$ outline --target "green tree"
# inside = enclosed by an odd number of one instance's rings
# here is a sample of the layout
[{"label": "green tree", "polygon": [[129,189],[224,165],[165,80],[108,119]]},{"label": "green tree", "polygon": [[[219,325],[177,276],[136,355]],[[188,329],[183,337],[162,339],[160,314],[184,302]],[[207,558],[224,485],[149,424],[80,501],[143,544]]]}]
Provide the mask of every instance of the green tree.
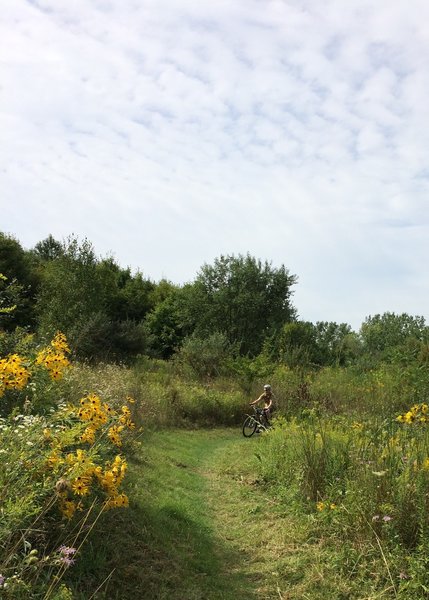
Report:
[{"label": "green tree", "polygon": [[318,352],[318,362],[322,365],[336,365],[343,366],[353,358],[353,348],[351,341],[352,330],[350,324],[322,321],[315,324],[315,342]]},{"label": "green tree", "polygon": [[317,343],[317,331],[315,325],[310,322],[299,321],[295,322],[287,323],[282,327],[279,338],[278,347],[279,360],[291,367],[311,367],[320,364],[320,355]]},{"label": "green tree", "polygon": [[103,306],[110,318],[114,321],[122,321],[139,322],[143,321],[146,315],[154,306],[152,294],[156,284],[145,278],[139,270],[134,276],[129,268],[126,269],[120,268],[113,258],[108,258],[100,261],[97,265],[97,272],[98,276],[102,282],[104,292],[103,297]]},{"label": "green tree", "polygon": [[164,299],[156,305],[152,311],[148,314],[145,320],[145,325],[148,336],[148,350],[151,355],[158,358],[168,359],[180,348],[185,338],[193,333],[195,326],[194,320],[192,317],[192,310],[194,294],[194,288],[192,284],[188,284],[182,287],[177,286],[171,288]]},{"label": "green tree", "polygon": [[6,329],[11,330],[17,326],[26,327],[34,327],[35,323],[35,306],[40,280],[37,264],[32,255],[31,252],[24,250],[19,241],[12,236],[0,232],[0,272],[8,279],[9,289],[8,293],[14,296],[17,306],[7,321],[3,325]]},{"label": "green tree", "polygon": [[[87,354],[89,335],[91,331],[94,343],[90,347],[96,347],[94,329],[99,333],[107,330],[108,318],[103,308],[104,291],[101,279],[98,275],[97,266],[97,259],[91,243],[85,239],[82,243],[75,237],[71,237],[63,243],[62,253],[53,260],[46,263],[43,272],[43,280],[37,302],[39,324],[41,335],[52,336],[58,329],[66,334],[72,347],[79,353]],[[101,336],[103,340],[107,336]]]},{"label": "green tree", "polygon": [[[421,343],[428,343],[429,337],[429,328],[426,326],[424,317],[420,316],[412,316],[406,313],[398,314],[388,312],[381,314],[367,317],[360,329],[360,335],[362,340],[364,353],[371,356],[375,360],[389,360],[402,348],[413,345],[413,341],[417,341]],[[419,344],[415,348],[420,347]]]},{"label": "green tree", "polygon": [[175,359],[180,366],[185,369],[189,369],[193,375],[202,378],[210,378],[220,375],[230,361],[233,351],[230,347],[224,334],[218,333],[214,333],[203,339],[193,335],[186,338],[177,353]]},{"label": "green tree", "polygon": [[230,345],[238,346],[241,355],[256,356],[261,350],[265,339],[271,335],[285,323],[295,319],[297,313],[291,303],[292,286],[297,282],[296,276],[290,274],[284,266],[275,269],[267,260],[263,263],[248,254],[246,256],[238,255],[221,256],[215,260],[213,265],[204,265],[199,272],[193,285],[188,308],[190,322],[194,321],[197,335],[202,336],[218,332],[225,334]]},{"label": "green tree", "polygon": [[63,245],[58,241],[49,233],[49,236],[36,244],[33,250],[36,257],[42,261],[46,262],[60,257],[63,253]]}]

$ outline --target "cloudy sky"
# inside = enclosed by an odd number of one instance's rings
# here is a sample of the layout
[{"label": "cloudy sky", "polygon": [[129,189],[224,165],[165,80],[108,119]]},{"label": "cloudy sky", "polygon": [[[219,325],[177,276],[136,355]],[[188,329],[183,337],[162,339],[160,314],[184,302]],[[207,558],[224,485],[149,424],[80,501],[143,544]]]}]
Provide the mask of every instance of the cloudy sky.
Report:
[{"label": "cloudy sky", "polygon": [[298,278],[293,301],[302,320],[347,322],[357,329],[367,316],[389,311],[429,317],[429,2],[421,0],[151,0],[0,0],[0,230],[15,235],[27,249],[50,234],[61,240],[72,233],[90,239],[99,255],[113,254],[120,265],[139,269],[154,281],[164,277],[179,284],[193,279],[202,264],[222,254],[248,253],[277,267],[283,264]]}]

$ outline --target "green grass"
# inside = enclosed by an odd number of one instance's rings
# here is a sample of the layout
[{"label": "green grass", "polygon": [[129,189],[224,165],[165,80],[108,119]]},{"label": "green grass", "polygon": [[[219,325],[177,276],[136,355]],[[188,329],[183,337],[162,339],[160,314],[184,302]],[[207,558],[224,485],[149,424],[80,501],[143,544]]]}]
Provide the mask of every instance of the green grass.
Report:
[{"label": "green grass", "polygon": [[[94,532],[75,574],[70,573],[75,591],[80,591],[80,597],[87,599],[91,590],[114,570],[106,586],[96,597],[103,598],[148,598],[155,599],[250,598],[245,578],[233,571],[226,573],[227,566],[237,563],[237,558],[215,533],[215,520],[216,506],[211,502],[209,480],[205,469],[216,451],[237,441],[237,432],[213,431],[196,432],[182,431],[164,431],[144,436],[140,454],[131,462],[131,482],[128,490],[132,505],[128,510],[111,512],[100,528]],[[81,578],[76,585],[76,574]]]},{"label": "green grass", "polygon": [[345,540],[325,537],[314,515],[305,513],[287,499],[287,494],[276,496],[258,475],[258,465],[263,456],[264,441],[257,438],[244,439],[239,429],[189,431],[177,430],[146,433],[130,465],[128,492],[131,500],[130,509],[111,511],[93,532],[77,563],[68,573],[68,583],[80,600],[94,598],[106,600],[148,599],[153,600],[238,600],[252,599],[315,600],[358,600],[394,597],[378,549],[374,547],[351,548]]}]

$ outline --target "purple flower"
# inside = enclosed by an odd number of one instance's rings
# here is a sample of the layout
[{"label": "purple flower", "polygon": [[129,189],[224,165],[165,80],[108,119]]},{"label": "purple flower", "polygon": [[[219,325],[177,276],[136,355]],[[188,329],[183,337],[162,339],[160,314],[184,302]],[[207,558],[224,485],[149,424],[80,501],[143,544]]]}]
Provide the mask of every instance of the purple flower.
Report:
[{"label": "purple flower", "polygon": [[59,559],[62,563],[68,567],[74,564],[75,560],[71,557],[76,553],[76,548],[70,547],[63,545],[58,549],[58,551],[60,555],[60,559]]},{"label": "purple flower", "polygon": [[386,522],[388,522],[392,520],[392,517],[388,515],[384,515],[383,517],[383,521]]},{"label": "purple flower", "polygon": [[76,548],[70,547],[68,547],[64,545],[62,545],[58,550],[58,552],[64,556],[68,556],[72,555],[76,553]]},{"label": "purple flower", "polygon": [[0,574],[0,587],[2,587],[5,581],[5,577]]}]

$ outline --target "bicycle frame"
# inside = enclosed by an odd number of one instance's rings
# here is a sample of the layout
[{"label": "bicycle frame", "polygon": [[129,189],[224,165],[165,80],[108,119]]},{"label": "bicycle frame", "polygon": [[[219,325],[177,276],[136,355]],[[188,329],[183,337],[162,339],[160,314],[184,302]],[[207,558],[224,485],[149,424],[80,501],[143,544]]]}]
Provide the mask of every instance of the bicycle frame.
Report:
[{"label": "bicycle frame", "polygon": [[[268,431],[269,425],[262,409],[254,407],[254,414],[252,415],[246,414],[244,422],[242,428],[243,435],[246,437],[250,437],[257,431]],[[263,419],[265,422],[264,424]]]}]

